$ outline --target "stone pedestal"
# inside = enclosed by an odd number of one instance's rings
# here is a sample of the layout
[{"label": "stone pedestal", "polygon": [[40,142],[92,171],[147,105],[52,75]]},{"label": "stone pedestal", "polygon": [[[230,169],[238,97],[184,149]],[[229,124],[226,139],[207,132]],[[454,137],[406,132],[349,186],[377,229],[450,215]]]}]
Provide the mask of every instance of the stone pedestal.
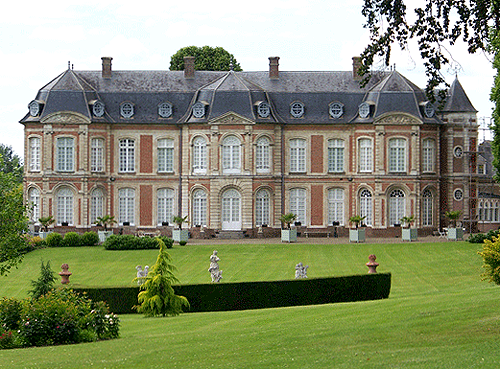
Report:
[{"label": "stone pedestal", "polygon": [[62,284],[66,284],[70,283],[69,278],[72,274],[72,273],[68,271],[69,267],[68,264],[62,264],[61,269],[62,267],[62,271],[58,273],[61,277],[62,278],[61,282]]},{"label": "stone pedestal", "polygon": [[379,265],[379,264],[375,262],[376,258],[377,257],[373,254],[369,255],[369,262],[365,265],[369,268],[368,273],[369,274],[375,274],[377,273],[376,269]]}]

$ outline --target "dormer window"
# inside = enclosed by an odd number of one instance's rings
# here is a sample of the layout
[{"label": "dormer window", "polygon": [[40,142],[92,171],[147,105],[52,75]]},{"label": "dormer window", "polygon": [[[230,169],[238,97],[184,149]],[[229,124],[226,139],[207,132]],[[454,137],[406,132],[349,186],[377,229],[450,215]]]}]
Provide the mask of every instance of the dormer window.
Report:
[{"label": "dormer window", "polygon": [[96,101],[93,105],[93,112],[94,116],[98,117],[102,117],[104,115],[105,109],[104,103],[103,103],[100,101]]},{"label": "dormer window", "polygon": [[205,114],[205,106],[203,103],[199,102],[198,102],[194,104],[192,108],[192,113],[195,118],[203,118]]},{"label": "dormer window", "polygon": [[123,118],[131,118],[134,114],[134,106],[133,104],[129,102],[124,102],[126,103],[122,103],[120,107],[120,113]]},{"label": "dormer window", "polygon": [[295,118],[301,118],[304,114],[304,104],[303,104],[299,102],[295,102],[291,104],[290,110],[290,114]]},{"label": "dormer window", "polygon": [[431,118],[433,117],[435,113],[435,109],[431,102],[427,102],[424,107],[424,113],[427,118]]},{"label": "dormer window", "polygon": [[332,118],[340,118],[343,114],[344,110],[344,106],[340,103],[336,102],[329,104],[329,113]]},{"label": "dormer window", "polygon": [[369,117],[370,113],[370,105],[366,102],[359,105],[359,115],[361,118],[365,118]]},{"label": "dormer window", "polygon": [[39,115],[40,111],[40,105],[38,101],[34,100],[30,102],[28,106],[29,110],[29,114],[33,117],[35,117]]},{"label": "dormer window", "polygon": [[173,110],[172,104],[168,103],[169,102],[165,102],[158,105],[158,115],[163,118],[168,118],[172,116]]},{"label": "dormer window", "polygon": [[259,117],[264,118],[268,118],[270,115],[270,106],[269,104],[265,102],[262,102],[258,105],[257,110]]}]

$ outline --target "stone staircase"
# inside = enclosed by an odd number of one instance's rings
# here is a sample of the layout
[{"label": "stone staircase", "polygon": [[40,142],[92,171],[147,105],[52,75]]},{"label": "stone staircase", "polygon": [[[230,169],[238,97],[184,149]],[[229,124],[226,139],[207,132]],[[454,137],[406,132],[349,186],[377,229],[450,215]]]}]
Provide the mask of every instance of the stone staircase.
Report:
[{"label": "stone staircase", "polygon": [[218,231],[220,232],[216,233],[216,237],[220,239],[241,239],[245,238],[245,234],[244,231],[230,231],[224,230],[226,231]]}]

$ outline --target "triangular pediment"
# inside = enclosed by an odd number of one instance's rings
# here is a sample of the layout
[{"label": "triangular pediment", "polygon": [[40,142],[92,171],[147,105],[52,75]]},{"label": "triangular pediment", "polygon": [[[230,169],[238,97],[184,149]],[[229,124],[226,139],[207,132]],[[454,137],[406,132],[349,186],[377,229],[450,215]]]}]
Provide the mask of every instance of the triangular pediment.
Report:
[{"label": "triangular pediment", "polygon": [[419,125],[423,124],[422,120],[410,114],[400,113],[386,113],[388,114],[381,115],[373,124],[386,125]]},{"label": "triangular pediment", "polygon": [[255,124],[255,122],[233,112],[228,112],[214,119],[210,120],[209,124],[231,125],[244,125]]},{"label": "triangular pediment", "polygon": [[49,123],[49,124],[53,123],[74,124],[90,124],[91,122],[87,117],[81,114],[75,112],[67,111],[62,111],[60,112],[52,113],[48,115],[41,120],[41,123]]}]

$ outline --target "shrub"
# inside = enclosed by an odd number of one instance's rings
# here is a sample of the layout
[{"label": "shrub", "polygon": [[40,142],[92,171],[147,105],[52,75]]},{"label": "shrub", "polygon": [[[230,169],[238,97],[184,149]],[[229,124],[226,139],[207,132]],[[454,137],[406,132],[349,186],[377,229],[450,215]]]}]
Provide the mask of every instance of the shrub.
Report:
[{"label": "shrub", "polygon": [[162,240],[164,243],[167,249],[171,249],[173,247],[174,241],[170,238],[166,236],[159,236],[158,238]]},{"label": "shrub", "polygon": [[18,331],[8,330],[5,329],[0,326],[0,349],[6,349],[17,348],[21,347],[21,343],[19,342],[19,338],[17,332]]},{"label": "shrub", "polygon": [[159,249],[158,238],[141,237],[136,237],[132,235],[112,235],[107,238],[103,245],[106,250],[127,250],[150,249]]},{"label": "shrub", "polygon": [[47,246],[50,247],[58,247],[61,245],[63,238],[63,236],[62,235],[58,233],[53,232],[49,234],[48,234],[45,240]]},{"label": "shrub", "polygon": [[187,243],[187,241],[183,240],[181,241],[179,241],[179,245],[181,246],[185,246]]},{"label": "shrub", "polygon": [[45,239],[44,241],[40,236],[35,236],[31,238],[29,242],[33,249],[38,249],[46,247]]},{"label": "shrub", "polygon": [[0,327],[4,327],[4,329],[18,331],[21,319],[22,307],[22,303],[16,299],[8,298],[3,298],[0,302]]},{"label": "shrub", "polygon": [[81,237],[81,245],[84,246],[93,246],[98,245],[99,241],[99,237],[97,233],[96,232],[88,231],[90,232],[85,232]]},{"label": "shrub", "polygon": [[78,247],[82,245],[81,241],[81,237],[78,233],[74,232],[69,232],[67,233],[66,233],[61,243],[61,246],[66,247]]},{"label": "shrub", "polygon": [[471,234],[468,239],[468,242],[473,243],[482,243],[486,240],[493,241],[493,239],[499,236],[499,231],[497,230],[491,230],[486,234],[481,233],[475,234]]}]

